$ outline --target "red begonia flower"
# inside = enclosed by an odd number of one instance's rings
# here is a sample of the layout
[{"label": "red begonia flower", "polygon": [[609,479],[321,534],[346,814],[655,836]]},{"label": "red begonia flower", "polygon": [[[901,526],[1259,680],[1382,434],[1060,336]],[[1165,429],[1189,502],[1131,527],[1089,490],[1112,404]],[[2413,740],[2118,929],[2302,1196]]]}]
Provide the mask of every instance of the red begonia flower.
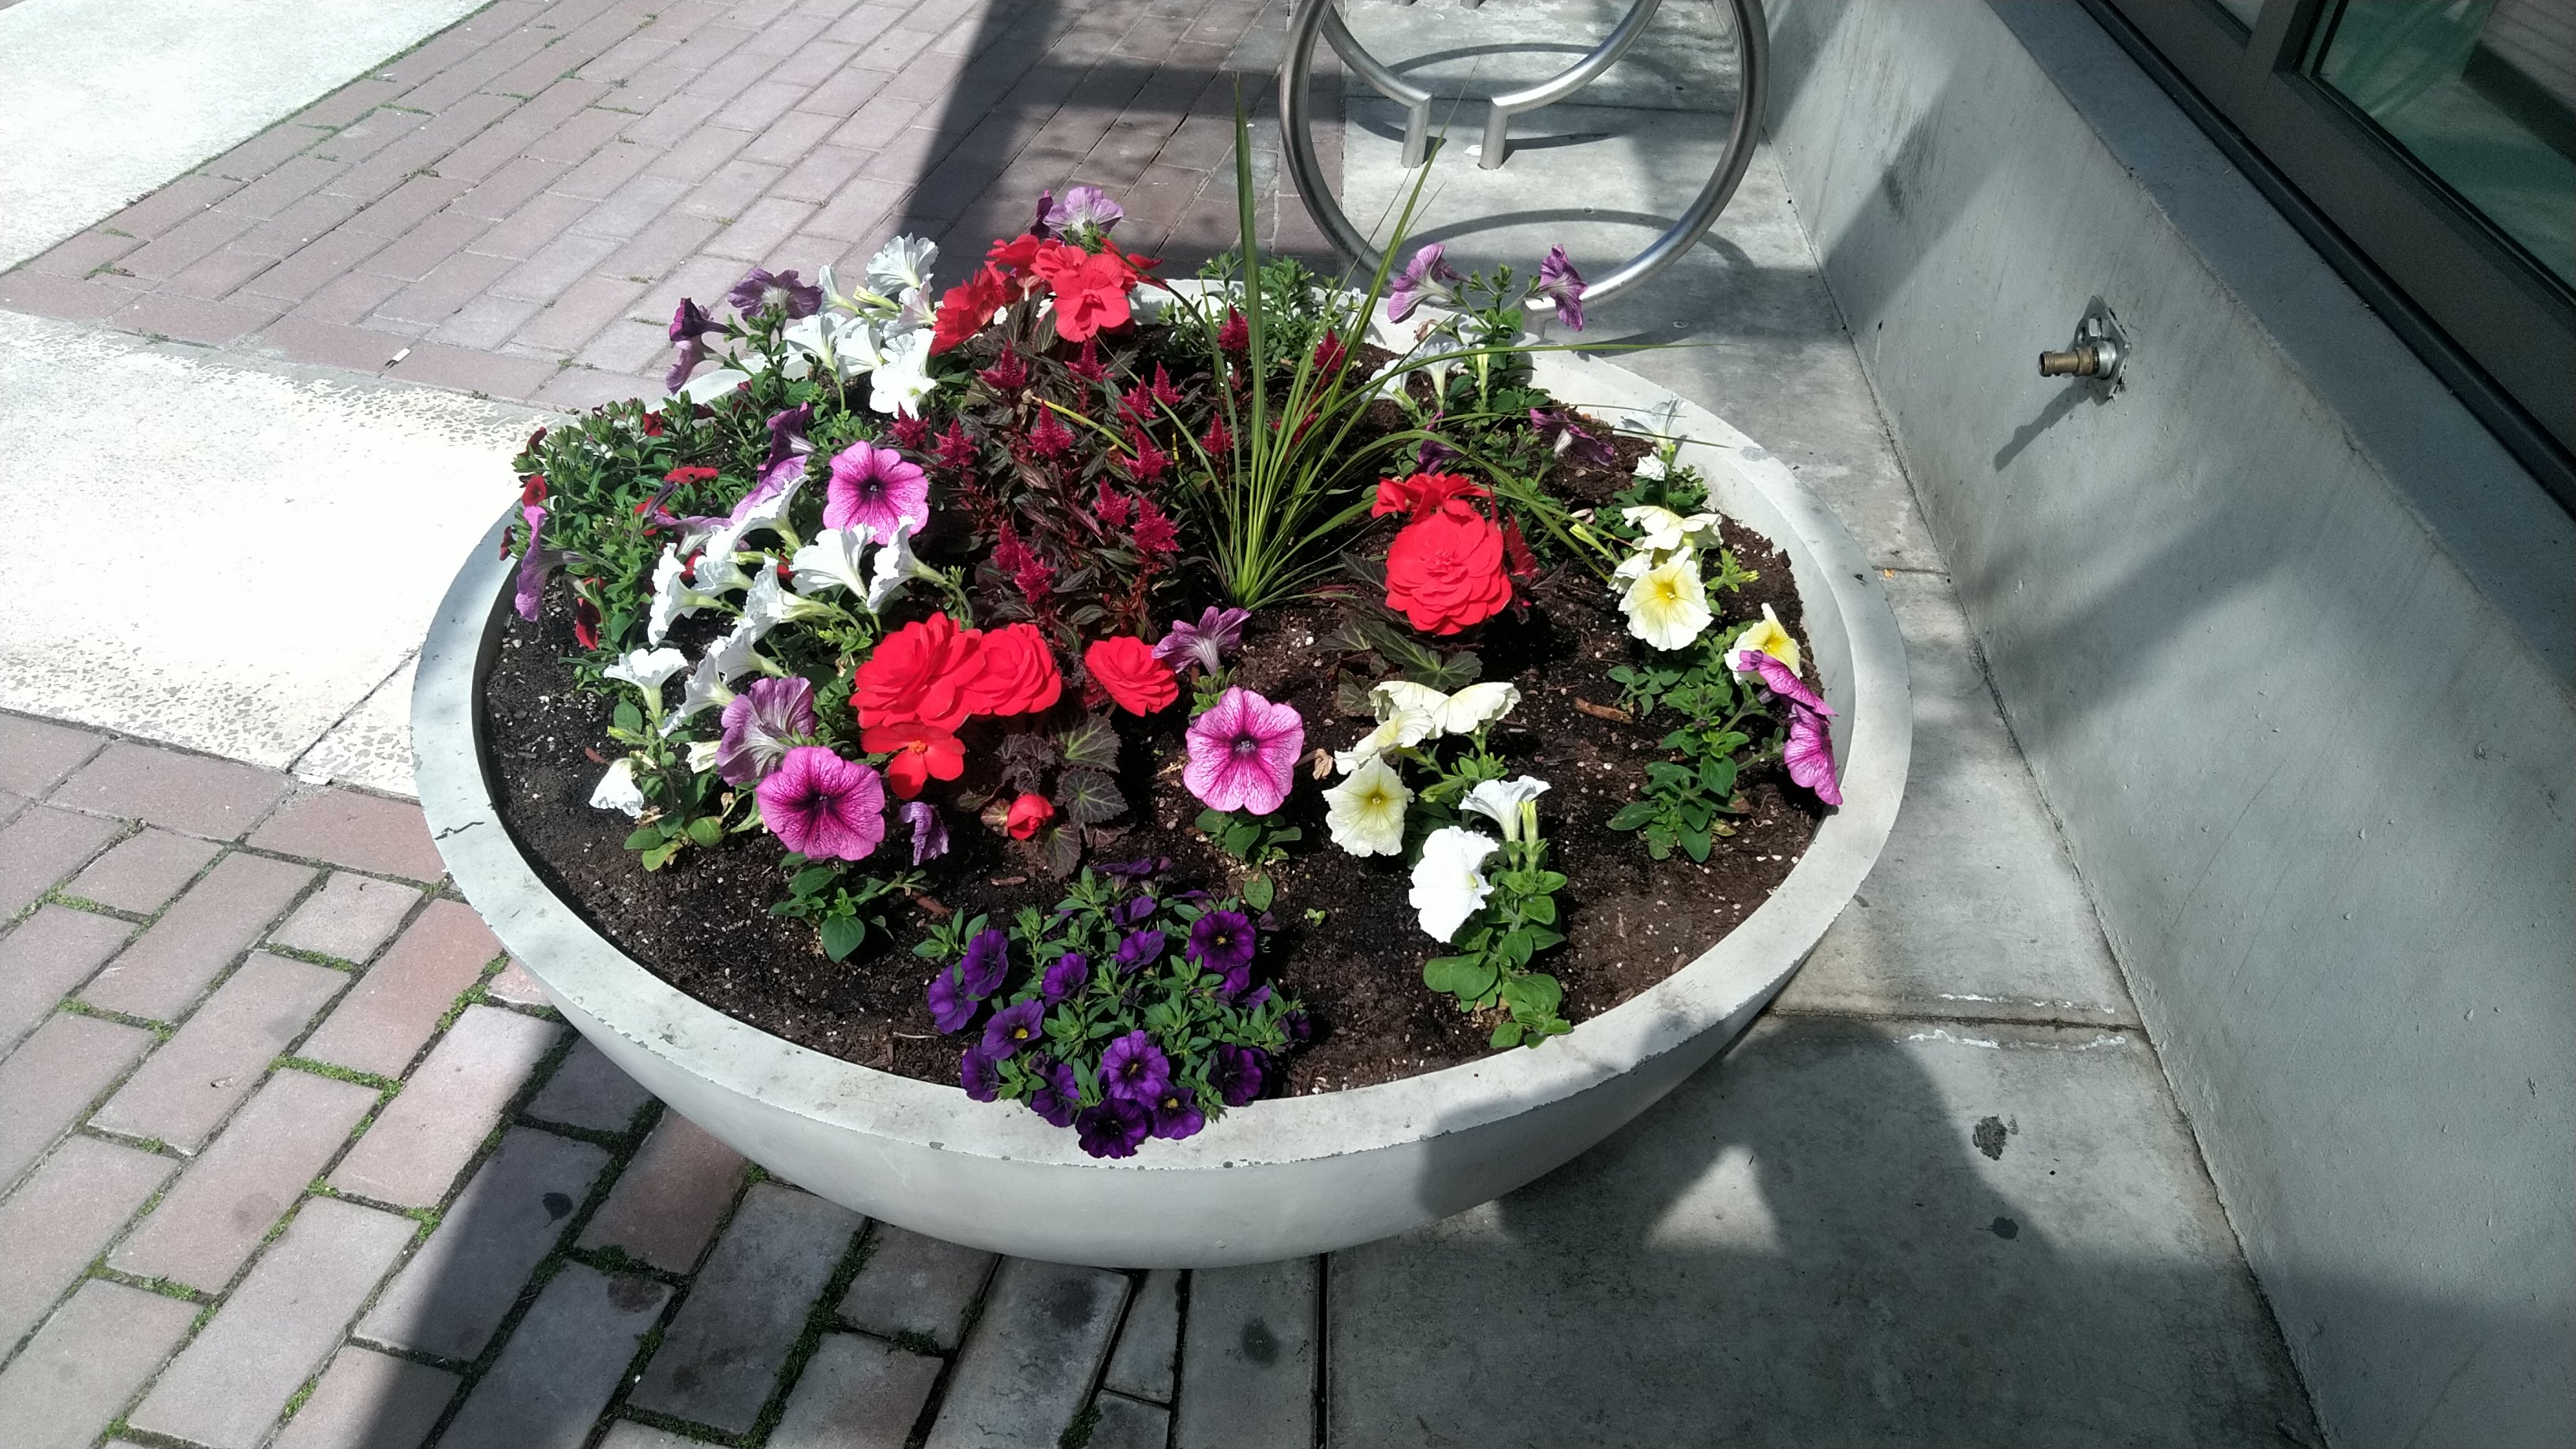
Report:
[{"label": "red begonia flower", "polygon": [[1055,807],[1044,796],[1033,793],[1022,793],[1011,803],[1006,819],[1006,831],[1012,838],[1025,841],[1032,838],[1055,817]]},{"label": "red begonia flower", "polygon": [[1120,635],[1094,642],[1086,649],[1083,662],[1092,679],[1098,682],[1117,706],[1139,716],[1151,715],[1171,705],[1178,697],[1178,680],[1172,668],[1154,655],[1152,646],[1137,637]]},{"label": "red begonia flower", "polygon": [[1453,498],[1487,497],[1487,491],[1462,474],[1418,472],[1401,479],[1388,479],[1381,482],[1372,510],[1372,517],[1401,513],[1417,520],[1441,507]]},{"label": "red begonia flower", "polygon": [[1061,676],[1044,636],[1035,624],[1021,622],[982,634],[980,671],[964,697],[970,714],[1003,716],[1033,713],[1055,705],[1061,694]]},{"label": "red begonia flower", "polygon": [[1514,593],[1504,568],[1505,546],[1501,530],[1464,501],[1452,498],[1436,511],[1418,518],[1397,533],[1386,560],[1387,607],[1403,612],[1415,629],[1437,635],[1453,634],[1493,616],[1509,603]]},{"label": "red begonia flower", "polygon": [[883,638],[859,667],[851,700],[862,727],[917,722],[942,731],[954,731],[972,711],[966,696],[981,676],[983,633],[961,628],[944,612],[906,625]]},{"label": "red begonia flower", "polygon": [[1131,317],[1127,294],[1138,276],[1128,258],[1106,241],[1098,254],[1059,242],[1042,242],[1031,268],[1055,293],[1054,317],[1058,336],[1069,342],[1083,342],[1102,329],[1123,326]]},{"label": "red begonia flower", "polygon": [[884,773],[899,799],[917,798],[929,778],[951,781],[963,774],[964,750],[955,734],[917,722],[873,726],[862,730],[861,747],[868,752],[890,754]]}]

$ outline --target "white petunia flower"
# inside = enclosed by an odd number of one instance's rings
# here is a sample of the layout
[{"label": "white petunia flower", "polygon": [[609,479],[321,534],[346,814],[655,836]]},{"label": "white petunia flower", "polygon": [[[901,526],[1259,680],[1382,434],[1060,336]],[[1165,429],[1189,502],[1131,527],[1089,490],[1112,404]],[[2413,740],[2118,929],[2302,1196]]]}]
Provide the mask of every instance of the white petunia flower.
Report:
[{"label": "white petunia flower", "polygon": [[1435,832],[1425,841],[1421,858],[1414,868],[1408,902],[1417,910],[1421,929],[1444,944],[1483,906],[1493,887],[1479,870],[1485,860],[1502,847],[1490,837],[1461,827],[1447,827]]},{"label": "white petunia flower", "polygon": [[1396,770],[1380,756],[1373,755],[1353,769],[1348,779],[1322,793],[1328,804],[1327,822],[1333,843],[1352,855],[1397,855],[1402,853],[1406,808],[1414,797]]},{"label": "white petunia flower", "polygon": [[589,801],[594,808],[617,810],[632,818],[640,816],[647,802],[633,779],[633,760],[631,756],[617,760],[611,765],[601,779]]},{"label": "white petunia flower", "polygon": [[1694,641],[1713,619],[1706,601],[1706,590],[1693,557],[1681,553],[1670,561],[1645,572],[1632,583],[1620,603],[1629,620],[1629,632],[1658,650],[1677,650]]},{"label": "white petunia flower", "polygon": [[864,591],[866,605],[872,613],[881,613],[905,583],[917,578],[938,579],[937,571],[921,563],[911,550],[910,541],[913,530],[898,527],[878,551]]},{"label": "white petunia flower", "polygon": [[[781,338],[845,377],[856,377],[868,369],[848,345],[853,335],[864,330],[860,325],[838,319],[826,312],[818,312],[788,324],[781,332]],[[788,370],[791,376],[804,375],[792,367]]]},{"label": "white petunia flower", "polygon": [[623,681],[635,686],[658,703],[661,686],[672,676],[687,667],[686,657],[679,651],[668,647],[649,650],[632,650],[602,670],[603,676]]},{"label": "white petunia flower", "polygon": [[823,530],[816,539],[798,550],[790,560],[793,588],[801,595],[813,596],[830,587],[842,587],[858,598],[868,593],[868,584],[861,567],[863,553],[872,535],[865,525],[854,525],[844,528]]},{"label": "white petunia flower", "polygon": [[743,631],[738,627],[708,651],[691,674],[680,702],[665,719],[663,729],[665,735],[674,731],[684,722],[706,708],[723,706],[732,700],[733,692],[726,683],[729,676],[748,666],[752,641],[743,637]]},{"label": "white petunia flower", "polygon": [[647,639],[650,644],[661,645],[677,618],[689,615],[720,602],[715,596],[692,588],[687,581],[688,569],[676,545],[667,543],[654,573],[654,593],[649,610]]},{"label": "white petunia flower", "polygon": [[721,741],[711,740],[693,741],[687,748],[687,766],[694,773],[703,773],[714,767],[721,745]]},{"label": "white petunia flower", "polygon": [[1668,476],[1669,470],[1662,456],[1658,453],[1648,453],[1640,457],[1633,470],[1634,476],[1650,480],[1661,480]]},{"label": "white petunia flower", "polygon": [[1501,825],[1506,843],[1521,840],[1524,826],[1534,817],[1534,799],[1551,788],[1548,782],[1524,775],[1510,781],[1492,780],[1480,782],[1469,791],[1462,802],[1462,808],[1483,814]]},{"label": "white petunia flower", "polygon": [[1668,397],[1649,408],[1619,410],[1611,416],[1612,425],[1617,431],[1644,435],[1662,444],[1676,441],[1679,403],[1677,398]]},{"label": "white petunia flower", "polygon": [[742,383],[750,380],[749,374],[735,368],[719,368],[698,375],[684,384],[675,395],[693,403],[711,402],[731,392]]},{"label": "white petunia flower", "polygon": [[1640,550],[1661,554],[1683,549],[1703,549],[1716,546],[1719,517],[1715,513],[1703,512],[1685,517],[1658,506],[1646,505],[1623,510],[1623,518],[1643,531],[1635,546]]},{"label": "white petunia flower", "polygon": [[1372,706],[1381,721],[1406,720],[1411,735],[1398,743],[1409,745],[1435,734],[1467,734],[1507,715],[1521,699],[1517,687],[1507,682],[1477,682],[1450,694],[1405,680],[1389,680],[1374,686],[1371,693]]},{"label": "white petunia flower", "polygon": [[[1378,759],[1386,750],[1400,747],[1408,742],[1403,739],[1406,724],[1400,719],[1390,719],[1381,723],[1348,750],[1335,752],[1333,758],[1336,771],[1347,774],[1355,772],[1370,761]],[[1416,734],[1415,741],[1423,736]]]},{"label": "white petunia flower", "polygon": [[923,291],[929,289],[931,272],[939,255],[937,244],[927,239],[911,236],[897,236],[884,244],[867,263],[869,279],[874,289],[889,296],[898,296],[905,290]]},{"label": "white petunia flower", "polygon": [[879,413],[917,415],[919,402],[935,391],[936,383],[928,373],[932,333],[917,328],[882,344],[881,358],[872,375],[870,407]]}]

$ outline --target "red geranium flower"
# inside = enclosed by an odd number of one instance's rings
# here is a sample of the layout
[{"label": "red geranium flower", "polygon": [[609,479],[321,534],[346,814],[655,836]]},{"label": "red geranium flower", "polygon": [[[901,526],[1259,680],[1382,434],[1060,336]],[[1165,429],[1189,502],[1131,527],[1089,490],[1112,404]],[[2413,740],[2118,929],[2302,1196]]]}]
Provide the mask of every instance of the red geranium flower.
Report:
[{"label": "red geranium flower", "polygon": [[1131,319],[1127,294],[1137,279],[1136,268],[1113,244],[1104,241],[1102,251],[1095,254],[1061,242],[1042,242],[1031,265],[1034,272],[1054,289],[1055,299],[1054,317],[1058,336],[1071,343],[1086,340],[1102,329],[1122,326]]},{"label": "red geranium flower", "polygon": [[917,722],[942,731],[954,731],[972,711],[966,696],[981,675],[984,634],[960,627],[944,612],[906,625],[883,638],[858,669],[851,701],[863,727]]},{"label": "red geranium flower", "polygon": [[984,633],[981,640],[981,665],[978,675],[964,697],[969,713],[1002,716],[1030,713],[1052,707],[1061,695],[1061,677],[1043,633],[1032,623],[1022,622]]},{"label": "red geranium flower", "polygon": [[1439,635],[1453,634],[1493,616],[1510,602],[1513,588],[1504,570],[1505,546],[1501,530],[1464,501],[1452,498],[1437,511],[1416,519],[1397,534],[1386,560],[1387,607],[1402,611],[1416,630]]},{"label": "red geranium flower", "polygon": [[1041,795],[1033,793],[1022,793],[1011,803],[1006,819],[1005,829],[1012,838],[1025,841],[1031,839],[1054,818],[1056,811],[1051,802]]},{"label": "red geranium flower", "polygon": [[884,773],[898,797],[909,800],[918,796],[928,779],[955,780],[963,773],[964,748],[953,733],[917,722],[872,726],[862,730],[861,747],[868,752],[891,754]]},{"label": "red geranium flower", "polygon": [[1419,472],[1402,479],[1388,479],[1381,482],[1372,510],[1372,517],[1401,513],[1415,520],[1440,508],[1452,498],[1489,497],[1486,490],[1461,474]]},{"label": "red geranium flower", "polygon": [[542,504],[548,496],[549,486],[546,476],[542,473],[534,473],[527,476],[523,482],[521,503],[523,507]]},{"label": "red geranium flower", "polygon": [[999,309],[1011,301],[1013,289],[1008,279],[989,264],[977,271],[967,282],[944,292],[935,316],[931,350],[934,354],[949,351],[980,331]]},{"label": "red geranium flower", "polygon": [[1121,635],[1097,641],[1086,648],[1083,662],[1090,675],[1119,707],[1139,716],[1151,715],[1172,704],[1178,697],[1178,681],[1171,667],[1153,655],[1152,646],[1137,637]]},{"label": "red geranium flower", "polygon": [[641,423],[642,430],[646,436],[659,437],[664,435],[665,427],[662,419],[658,413],[648,412],[643,415]]}]

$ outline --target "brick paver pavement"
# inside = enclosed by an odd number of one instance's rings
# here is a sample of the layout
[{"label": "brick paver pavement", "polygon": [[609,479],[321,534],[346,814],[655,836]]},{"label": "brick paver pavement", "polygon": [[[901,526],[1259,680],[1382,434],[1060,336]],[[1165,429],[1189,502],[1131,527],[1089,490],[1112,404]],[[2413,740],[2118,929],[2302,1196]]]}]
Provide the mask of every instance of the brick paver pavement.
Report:
[{"label": "brick paver pavement", "polygon": [[[1186,1422],[1246,1423],[1304,1441],[1315,1374],[1313,1266],[1246,1275],[1123,1274],[1001,1259],[862,1219],[774,1179],[648,1096],[523,987],[499,995],[508,957],[414,843],[424,838],[417,807],[0,713],[0,743],[36,741],[46,753],[9,760],[61,845],[17,856],[22,903],[0,919],[0,1444],[84,1446],[127,1431],[144,1443],[316,1449],[338,1446],[766,1446],[1192,1443]],[[98,1004],[117,980],[153,1009],[146,1017]],[[1194,1276],[1223,1322],[1191,1332]],[[1284,1350],[1262,1363],[1252,1320]],[[195,922],[178,951],[165,924]],[[1193,1380],[1191,1344],[1213,1371]]]},{"label": "brick paver pavement", "polygon": [[[1271,79],[1285,33],[1283,0],[498,0],[476,14],[0,278],[0,307],[216,345],[247,344],[300,360],[528,401],[577,406],[659,390],[669,314],[682,294],[712,301],[753,265],[854,270],[887,236],[908,231],[941,240],[951,283],[991,237],[1020,231],[1038,192],[1084,180],[1112,189],[1129,209],[1120,240],[1183,273],[1235,240],[1231,131],[1238,93],[1261,127],[1253,156],[1264,245],[1321,259],[1326,249],[1292,195],[1282,207]],[[1329,76],[1317,87],[1319,149],[1338,172],[1338,92]]]}]

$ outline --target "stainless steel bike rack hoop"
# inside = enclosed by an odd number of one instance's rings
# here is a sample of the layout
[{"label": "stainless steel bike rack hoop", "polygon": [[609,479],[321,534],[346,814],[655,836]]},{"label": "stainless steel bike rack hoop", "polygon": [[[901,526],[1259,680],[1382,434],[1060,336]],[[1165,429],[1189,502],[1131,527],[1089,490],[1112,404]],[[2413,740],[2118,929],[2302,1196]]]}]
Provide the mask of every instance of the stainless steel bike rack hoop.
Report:
[{"label": "stainless steel bike rack hoop", "polygon": [[[1298,0],[1279,81],[1283,137],[1289,171],[1309,212],[1335,246],[1364,270],[1375,271],[1383,256],[1353,224],[1323,179],[1312,139],[1308,95],[1316,43],[1323,39],[1373,89],[1407,109],[1402,165],[1409,170],[1429,161],[1432,94],[1395,74],[1360,45],[1339,16],[1336,0]],[[1676,261],[1716,222],[1749,166],[1764,105],[1767,74],[1767,32],[1760,0],[1713,0],[1731,7],[1737,36],[1739,97],[1727,144],[1717,168],[1683,214],[1666,232],[1621,266],[1588,283],[1586,303],[1602,302],[1637,286]],[[1575,95],[1605,71],[1635,43],[1660,8],[1661,0],[1636,0],[1631,10],[1600,44],[1573,65],[1547,81],[1496,96],[1488,102],[1479,167],[1498,168],[1508,158],[1510,119]]]}]

